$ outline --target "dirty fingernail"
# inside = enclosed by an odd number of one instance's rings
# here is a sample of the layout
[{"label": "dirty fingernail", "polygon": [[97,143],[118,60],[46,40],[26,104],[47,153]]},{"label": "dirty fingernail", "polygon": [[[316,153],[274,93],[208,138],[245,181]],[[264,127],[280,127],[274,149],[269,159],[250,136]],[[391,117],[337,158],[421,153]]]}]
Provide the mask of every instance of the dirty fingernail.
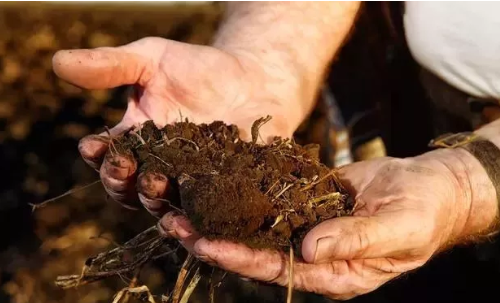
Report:
[{"label": "dirty fingernail", "polygon": [[79,151],[81,155],[85,162],[95,169],[98,169],[102,162],[104,156],[108,148],[108,143],[104,137],[97,135],[90,135],[81,139],[78,146]]},{"label": "dirty fingernail", "polygon": [[[173,232],[168,230],[163,226],[162,221],[163,220],[159,220],[157,223],[157,229],[159,233],[162,237],[168,238],[173,237],[171,232]],[[178,238],[176,237],[174,237],[174,238]]]},{"label": "dirty fingernail", "polygon": [[138,188],[141,193],[148,198],[154,199],[155,198],[163,198],[167,191],[168,186],[168,182],[167,178],[163,175],[159,173],[141,173],[138,178],[139,182],[138,183]]},{"label": "dirty fingernail", "polygon": [[172,214],[173,213],[169,213],[165,215],[164,215],[160,221],[159,223],[160,223],[164,231],[169,234],[173,237],[179,239],[184,239],[189,237],[194,234],[188,230],[187,230],[179,223],[183,222],[184,218],[180,216]]},{"label": "dirty fingernail", "polygon": [[132,158],[126,156],[120,155],[112,156],[107,157],[104,161],[103,167],[107,175],[112,178],[118,180],[125,180],[134,174],[137,168],[136,161]]}]

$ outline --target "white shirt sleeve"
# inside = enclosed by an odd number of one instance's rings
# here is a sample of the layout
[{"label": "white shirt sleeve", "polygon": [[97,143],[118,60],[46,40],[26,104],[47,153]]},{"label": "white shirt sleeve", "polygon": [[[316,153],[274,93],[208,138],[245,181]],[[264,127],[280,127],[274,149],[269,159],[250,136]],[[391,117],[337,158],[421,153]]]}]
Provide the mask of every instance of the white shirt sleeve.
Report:
[{"label": "white shirt sleeve", "polygon": [[500,99],[500,2],[472,2],[406,2],[404,22],[406,36],[411,53],[417,62],[456,88],[476,97]]}]

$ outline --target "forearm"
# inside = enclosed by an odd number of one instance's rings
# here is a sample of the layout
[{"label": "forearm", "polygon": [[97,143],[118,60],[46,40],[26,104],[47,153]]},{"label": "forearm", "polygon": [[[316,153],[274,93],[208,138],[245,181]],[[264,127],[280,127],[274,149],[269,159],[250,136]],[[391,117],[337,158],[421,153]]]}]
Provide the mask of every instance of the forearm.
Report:
[{"label": "forearm", "polygon": [[227,17],[215,39],[214,46],[236,55],[255,61],[267,76],[263,83],[255,84],[269,89],[269,91],[290,102],[297,110],[290,119],[296,119],[296,126],[308,114],[314,103],[317,92],[324,79],[325,73],[336,52],[341,46],[352,26],[360,4],[356,2],[237,2],[228,4]]}]

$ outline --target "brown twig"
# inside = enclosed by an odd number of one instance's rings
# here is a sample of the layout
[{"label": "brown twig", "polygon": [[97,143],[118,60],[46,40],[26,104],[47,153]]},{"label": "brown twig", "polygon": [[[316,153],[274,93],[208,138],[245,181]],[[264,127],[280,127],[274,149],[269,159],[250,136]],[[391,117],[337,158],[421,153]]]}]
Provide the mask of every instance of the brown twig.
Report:
[{"label": "brown twig", "polygon": [[288,284],[287,299],[287,303],[291,303],[292,302],[293,288],[294,284],[293,280],[294,272],[294,257],[293,250],[292,246],[290,246],[289,253],[290,260],[289,261],[289,269],[288,274],[289,272],[288,279]]},{"label": "brown twig", "polygon": [[332,192],[334,193],[329,193],[325,195],[319,197],[313,198],[308,201],[308,203],[311,207],[315,204],[319,202],[332,199],[336,199],[337,200],[342,197],[342,194],[339,192]]},{"label": "brown twig", "polygon": [[136,132],[134,131],[130,131],[130,135],[131,134],[138,138],[138,140],[143,144],[141,145],[146,145],[146,143],[144,139]]},{"label": "brown twig", "polygon": [[195,260],[194,256],[190,253],[189,253],[184,262],[179,273],[173,292],[172,296],[172,302],[175,303],[179,303],[184,285],[191,266],[192,264]]},{"label": "brown twig", "polygon": [[181,110],[179,108],[178,112],[179,110],[180,122],[183,122],[183,118]]},{"label": "brown twig", "polygon": [[113,301],[113,303],[119,303],[123,302],[123,303],[127,302],[124,300],[128,300],[128,294],[134,294],[147,292],[147,302],[150,303],[156,303],[156,302],[149,289],[146,285],[142,285],[144,286],[134,287],[128,287],[123,289],[119,292],[116,295]]},{"label": "brown twig", "polygon": [[[210,283],[209,290],[209,301],[210,303],[214,303],[215,301],[215,290],[219,287],[220,287],[228,272],[220,269],[216,267],[212,267],[212,273],[211,275],[209,285]],[[214,276],[216,275],[220,275],[222,272],[222,276],[216,282]]]},{"label": "brown twig", "polygon": [[172,164],[170,164],[166,162],[162,159],[155,155],[151,153],[148,154],[148,155],[153,157],[160,161],[167,166],[172,167]]},{"label": "brown twig", "polygon": [[277,216],[274,223],[271,226],[271,228],[273,228],[281,222],[286,217],[282,214],[281,214]]},{"label": "brown twig", "polygon": [[188,303],[188,301],[194,290],[198,284],[201,278],[200,271],[200,267],[198,266],[195,273],[191,279],[191,280],[186,289],[180,301],[180,303]]},{"label": "brown twig", "polygon": [[[108,134],[110,142],[110,146],[114,149],[116,154],[118,154],[118,152],[115,145],[114,144],[113,137],[111,133],[109,128],[106,126],[105,125],[105,129]],[[112,156],[114,157],[114,155],[112,150],[111,148],[109,149]]]},{"label": "brown twig", "polygon": [[302,188],[301,187],[301,191],[305,191],[310,189],[316,185],[322,182],[326,179],[331,176],[336,180],[336,179],[335,175],[336,171],[334,168],[333,170],[331,170],[325,175],[319,179],[307,185]]},{"label": "brown twig", "polygon": [[[180,137],[175,137],[169,140],[165,133],[164,135],[164,139],[160,141],[163,141],[168,146],[173,142],[177,140],[183,141],[191,144],[195,147],[196,151],[199,151],[200,149],[198,145],[193,141],[186,138]],[[163,144],[159,145],[157,146],[162,146]]]},{"label": "brown twig", "polygon": [[289,188],[293,186],[293,183],[289,184],[282,189],[275,197],[275,199],[276,199],[286,192]]},{"label": "brown twig", "polygon": [[259,131],[261,127],[262,126],[271,120],[272,118],[269,114],[268,116],[260,118],[253,123],[251,129],[252,142],[254,145],[257,141],[257,139],[260,135]]},{"label": "brown twig", "polygon": [[96,184],[101,182],[101,180],[97,180],[93,182],[84,186],[72,189],[60,195],[37,204],[29,203],[29,204],[32,208],[33,213],[36,209],[38,209],[44,207],[48,204],[59,199],[72,194],[79,191],[86,189]]},{"label": "brown twig", "polygon": [[[55,281],[56,285],[64,289],[86,284],[93,282],[112,276],[125,274],[135,270],[153,258],[155,254],[165,243],[165,239],[157,235],[150,238],[152,232],[158,233],[155,225],[144,231],[120,247],[115,248],[109,251],[99,254],[95,257],[88,259],[80,275],[59,276]],[[140,247],[140,251],[131,262],[123,262],[121,257],[125,251],[131,251]]]},{"label": "brown twig", "polygon": [[272,185],[266,192],[265,195],[269,194],[274,187],[278,184],[280,180],[276,180]]},{"label": "brown twig", "polygon": [[214,303],[215,293],[215,285],[214,281],[215,267],[212,267],[212,272],[209,281],[209,301],[210,303]]},{"label": "brown twig", "polygon": [[[142,267],[140,267],[137,271],[136,273],[130,282],[128,286],[128,289],[132,289],[136,288],[137,285],[136,285],[138,281],[138,277],[140,273]],[[130,298],[130,292],[126,292],[124,297],[122,301],[124,303],[128,303],[128,302]]]},{"label": "brown twig", "polygon": [[[84,271],[82,275],[59,276],[55,281],[56,285],[64,289],[71,288],[81,285],[87,284],[93,282],[112,276],[128,273],[134,270],[138,267],[150,260],[154,252],[163,245],[163,239],[158,239],[151,244],[146,248],[144,250],[137,259],[129,263],[121,264],[121,266],[116,268],[110,269],[103,268],[97,271],[88,270]],[[92,263],[95,261],[91,261]]]}]

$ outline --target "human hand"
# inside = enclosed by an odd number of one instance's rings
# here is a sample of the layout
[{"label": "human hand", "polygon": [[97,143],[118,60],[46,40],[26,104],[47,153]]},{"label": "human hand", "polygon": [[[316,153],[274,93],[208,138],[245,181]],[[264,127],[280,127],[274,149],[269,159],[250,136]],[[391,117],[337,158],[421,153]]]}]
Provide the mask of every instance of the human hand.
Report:
[{"label": "human hand", "polygon": [[[405,159],[383,158],[349,165],[339,169],[339,177],[356,198],[356,209],[353,216],[332,219],[319,224],[307,234],[302,243],[302,259],[294,261],[293,287],[301,290],[318,293],[336,299],[347,299],[372,291],[391,279],[423,265],[435,254],[455,244],[460,243],[487,230],[496,216],[496,197],[494,188],[477,160],[463,150],[439,150],[414,158]],[[176,237],[191,252],[204,261],[243,276],[284,286],[288,284],[289,260],[286,253],[267,250],[253,250],[243,245],[222,241],[208,241],[196,233],[186,218],[168,213],[159,221],[159,227],[166,236]]]},{"label": "human hand", "polygon": [[[286,71],[277,71],[260,65],[259,61],[254,57],[240,53],[226,51],[212,47],[187,44],[159,38],[145,38],[124,46],[99,48],[91,50],[66,50],[58,52],[53,59],[53,67],[56,74],[63,79],[78,86],[88,89],[103,89],[116,87],[122,85],[135,85],[135,91],[129,98],[126,112],[120,123],[109,130],[109,135],[115,136],[148,120],[153,120],[159,127],[179,120],[180,115],[196,123],[210,122],[218,120],[239,126],[243,139],[248,139],[251,124],[261,116],[270,115],[274,118],[260,129],[260,133],[263,138],[269,138],[274,135],[290,137],[300,122],[299,106],[294,106],[301,94],[285,81]],[[100,172],[101,179],[109,195],[115,200],[130,208],[135,208],[137,199],[136,181],[139,189],[139,198],[150,212],[156,215],[162,215],[165,207],[157,198],[162,198],[167,194],[168,186],[166,178],[158,174],[137,175],[137,164],[133,158],[126,155],[114,155],[106,154],[110,140],[107,133],[85,137],[80,141],[79,149],[85,161]]]}]

